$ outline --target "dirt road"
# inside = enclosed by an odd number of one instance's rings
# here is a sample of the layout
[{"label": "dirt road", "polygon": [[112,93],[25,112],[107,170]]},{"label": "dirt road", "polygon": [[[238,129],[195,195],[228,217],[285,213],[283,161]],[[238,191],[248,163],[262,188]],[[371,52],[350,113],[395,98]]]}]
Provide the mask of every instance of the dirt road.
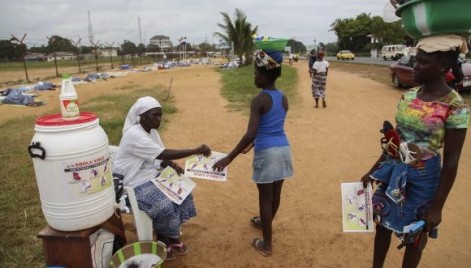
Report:
[{"label": "dirt road", "polygon": [[[197,186],[194,193],[198,216],[184,225],[182,239],[187,243],[190,253],[164,266],[169,267],[369,267],[372,259],[373,234],[347,234],[342,232],[340,195],[340,182],[358,181],[380,154],[379,130],[384,120],[392,120],[396,104],[401,92],[390,87],[334,69],[330,71],[327,83],[327,108],[314,109],[310,88],[310,79],[303,62],[292,64],[299,69],[299,100],[291,103],[286,129],[293,151],[295,176],[284,184],[280,209],[273,224],[274,236],[274,256],[265,258],[250,246],[251,239],[261,236],[261,232],[250,226],[249,218],[258,214],[258,199],[256,187],[251,180],[251,168],[252,154],[240,155],[229,167],[229,180],[223,183],[195,179]],[[214,151],[229,152],[238,141],[246,128],[248,117],[240,112],[230,112],[225,108],[227,102],[219,93],[221,85],[217,73],[206,67],[196,66],[189,69],[135,74],[109,81],[76,87],[82,102],[95,95],[108,94],[119,94],[118,88],[123,84],[130,85],[158,83],[165,85],[173,78],[172,92],[179,112],[170,116],[170,122],[162,136],[165,144],[171,148],[193,147],[206,142]],[[463,152],[457,180],[447,202],[438,240],[431,240],[424,254],[421,267],[467,267],[471,260],[471,211],[467,205],[471,202],[469,175],[471,171],[471,135],[469,131]],[[49,92],[42,96],[51,105],[35,108],[0,106],[1,120],[33,113],[40,114],[54,109],[58,92]],[[400,267],[403,253],[394,247],[400,243],[394,238],[385,267]]]}]

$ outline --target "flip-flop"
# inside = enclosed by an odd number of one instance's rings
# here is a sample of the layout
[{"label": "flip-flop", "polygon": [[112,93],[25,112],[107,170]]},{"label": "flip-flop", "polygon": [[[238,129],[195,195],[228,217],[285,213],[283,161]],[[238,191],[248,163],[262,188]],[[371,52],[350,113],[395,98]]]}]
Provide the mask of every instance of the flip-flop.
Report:
[{"label": "flip-flop", "polygon": [[270,251],[265,250],[263,247],[263,239],[259,238],[255,238],[252,242],[252,246],[260,252],[263,256],[268,257],[272,255],[272,252]]},{"label": "flip-flop", "polygon": [[181,242],[177,244],[171,244],[169,245],[175,253],[176,254],[180,256],[186,255],[189,251],[187,247],[182,243],[184,242]]},{"label": "flip-flop", "polygon": [[254,227],[258,229],[263,230],[261,219],[261,217],[257,216],[255,216],[250,219],[250,220],[253,226]]}]

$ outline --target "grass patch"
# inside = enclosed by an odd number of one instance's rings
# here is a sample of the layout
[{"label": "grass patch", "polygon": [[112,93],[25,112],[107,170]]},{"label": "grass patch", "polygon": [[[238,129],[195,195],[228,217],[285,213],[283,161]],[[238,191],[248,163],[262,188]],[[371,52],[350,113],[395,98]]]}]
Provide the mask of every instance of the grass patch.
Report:
[{"label": "grass patch", "polygon": [[[241,68],[226,70],[221,70],[221,77],[223,85],[222,87],[221,94],[230,102],[228,108],[232,111],[243,111],[248,112],[251,100],[260,92],[260,89],[256,88],[254,81],[254,66],[246,66]],[[298,100],[298,96],[296,90],[298,82],[298,74],[296,69],[289,66],[283,65],[282,70],[282,75],[276,80],[276,86],[284,92],[289,99],[291,104]]]},{"label": "grass patch", "polygon": [[[30,144],[33,136],[36,117],[22,117],[8,121],[0,125],[0,140],[0,162],[2,166],[0,173],[3,189],[0,193],[0,209],[2,216],[0,223],[0,251],[2,267],[44,267],[44,259],[41,240],[36,238],[36,234],[47,224],[42,213],[39,194],[32,161],[27,152],[27,148]],[[140,96],[152,96],[162,100],[167,94],[166,89],[162,85],[150,88],[138,88],[128,94],[119,94],[111,96],[98,96],[80,107],[84,111],[94,111],[100,119],[100,124],[107,134],[110,144],[119,144],[123,123],[129,109]],[[177,112],[172,99],[162,103],[165,116]],[[164,130],[167,122],[164,115],[162,124]]]}]

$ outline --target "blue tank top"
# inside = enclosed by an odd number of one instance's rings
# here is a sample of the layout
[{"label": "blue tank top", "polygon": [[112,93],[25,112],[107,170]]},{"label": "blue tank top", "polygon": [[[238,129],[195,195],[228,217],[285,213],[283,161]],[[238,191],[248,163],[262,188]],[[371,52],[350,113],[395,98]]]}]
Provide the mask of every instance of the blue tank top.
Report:
[{"label": "blue tank top", "polygon": [[284,124],[286,116],[286,111],[283,105],[283,93],[277,90],[264,90],[259,94],[266,94],[270,95],[272,101],[272,105],[270,110],[266,113],[262,115],[258,126],[257,133],[254,143],[255,150],[260,150],[272,147],[289,146],[288,140],[284,130]]}]

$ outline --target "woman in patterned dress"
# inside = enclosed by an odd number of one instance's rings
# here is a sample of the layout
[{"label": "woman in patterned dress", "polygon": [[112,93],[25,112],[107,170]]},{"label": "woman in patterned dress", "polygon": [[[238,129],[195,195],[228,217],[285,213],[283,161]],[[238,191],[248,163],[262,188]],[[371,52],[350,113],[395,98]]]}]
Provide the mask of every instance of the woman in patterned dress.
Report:
[{"label": "woman in patterned dress", "polygon": [[375,181],[378,185],[373,197],[373,210],[374,218],[377,223],[374,244],[373,267],[382,267],[390,246],[392,233],[406,238],[404,227],[424,219],[426,225],[425,230],[411,243],[407,243],[403,259],[403,267],[417,267],[427,242],[428,233],[438,227],[442,219],[442,211],[456,176],[461,152],[465,139],[469,121],[469,107],[460,95],[446,84],[445,75],[456,63],[460,51],[467,51],[467,43],[461,36],[451,35],[424,37],[417,44],[416,62],[414,66],[414,80],[422,85],[411,89],[403,94],[399,102],[396,114],[396,131],[401,141],[407,145],[405,148],[416,147],[418,151],[399,150],[400,154],[420,155],[420,158],[408,163],[395,158],[385,153],[362,178],[364,184]]}]

